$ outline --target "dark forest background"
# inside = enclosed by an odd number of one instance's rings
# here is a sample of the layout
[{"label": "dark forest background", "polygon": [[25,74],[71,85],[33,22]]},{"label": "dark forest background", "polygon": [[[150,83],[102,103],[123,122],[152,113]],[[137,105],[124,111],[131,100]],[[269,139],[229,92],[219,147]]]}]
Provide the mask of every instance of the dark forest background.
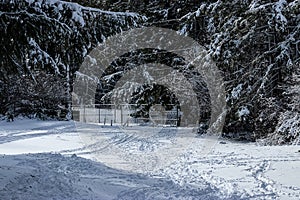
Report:
[{"label": "dark forest background", "polygon": [[281,0],[235,0],[231,1],[201,0],[115,0],[99,1],[95,0],[83,1],[79,0],[69,1],[43,0],[1,0],[0,5],[0,115],[5,116],[7,112],[13,112],[15,116],[25,116],[29,117],[71,119],[71,99],[72,85],[76,72],[88,53],[108,37],[129,29],[147,26],[153,26],[169,28],[191,37],[197,41],[206,49],[221,71],[226,84],[227,102],[229,108],[223,132],[225,137],[248,140],[262,139],[267,144],[281,144],[292,143],[300,136],[300,51],[300,6],[298,0],[291,1]]}]

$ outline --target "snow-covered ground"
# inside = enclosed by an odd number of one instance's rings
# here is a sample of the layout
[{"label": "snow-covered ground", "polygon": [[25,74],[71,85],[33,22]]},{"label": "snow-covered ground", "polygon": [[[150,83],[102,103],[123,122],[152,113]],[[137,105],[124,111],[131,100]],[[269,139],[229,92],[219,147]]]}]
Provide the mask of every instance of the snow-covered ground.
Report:
[{"label": "snow-covered ground", "polygon": [[216,137],[197,136],[191,128],[157,127],[137,126],[124,128],[68,122],[46,121],[20,119],[11,123],[0,121],[0,200],[13,199],[99,199],[103,200],[110,199],[241,199],[300,199],[300,146],[260,146],[254,143],[244,143],[232,142]]}]

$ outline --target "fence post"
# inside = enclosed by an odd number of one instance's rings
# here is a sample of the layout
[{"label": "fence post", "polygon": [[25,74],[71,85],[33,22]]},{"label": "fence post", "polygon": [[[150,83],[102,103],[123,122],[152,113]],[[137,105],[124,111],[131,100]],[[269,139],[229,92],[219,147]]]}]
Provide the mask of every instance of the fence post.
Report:
[{"label": "fence post", "polygon": [[178,106],[176,106],[176,125],[178,128],[179,124],[179,112],[178,114],[179,110],[178,112]]},{"label": "fence post", "polygon": [[84,111],[83,120],[85,124],[86,122],[86,114],[85,103],[84,106]]},{"label": "fence post", "polygon": [[101,122],[101,109],[99,105],[99,112],[98,110],[99,117],[98,121],[99,119],[99,125]]},{"label": "fence post", "polygon": [[114,104],[114,123],[116,123],[116,112],[117,106],[118,105]]},{"label": "fence post", "polygon": [[121,125],[123,125],[123,111],[122,104],[120,105],[121,111]]}]

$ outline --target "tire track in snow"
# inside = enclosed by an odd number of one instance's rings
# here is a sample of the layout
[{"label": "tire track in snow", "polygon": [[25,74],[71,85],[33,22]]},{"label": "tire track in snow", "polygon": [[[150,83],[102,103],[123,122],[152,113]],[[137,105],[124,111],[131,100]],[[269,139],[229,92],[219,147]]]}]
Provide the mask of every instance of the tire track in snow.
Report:
[{"label": "tire track in snow", "polygon": [[[281,194],[282,187],[267,177],[265,173],[269,170],[271,162],[283,162],[298,161],[299,159],[294,153],[287,157],[282,154],[274,155],[274,153],[270,154],[268,147],[262,148],[268,150],[262,154],[261,149],[253,144],[244,144],[228,142],[220,144],[217,137],[197,137],[194,133],[184,130],[182,135],[179,128],[175,134],[170,129],[166,128],[157,133],[143,132],[143,128],[139,127],[135,130],[133,126],[133,130],[119,131],[106,136],[102,143],[108,145],[95,155],[97,160],[110,166],[119,169],[146,174],[155,177],[166,177],[170,179],[175,183],[183,187],[188,186],[200,190],[206,187],[210,187],[217,191],[219,196],[225,199],[277,199]],[[288,195],[291,197],[296,197],[298,192],[293,189],[289,189],[293,194]],[[159,142],[163,146],[158,146]],[[288,191],[284,188],[284,192]]]},{"label": "tire track in snow", "polygon": [[81,136],[82,139],[88,146],[92,144],[98,144],[99,146],[92,149],[94,159],[107,164],[109,166],[119,169],[123,169],[136,172],[146,173],[158,170],[174,161],[182,152],[185,149],[190,145],[186,138],[186,134],[178,137],[178,128],[162,128],[136,127],[132,127],[132,130],[126,128],[125,130],[119,129],[110,129],[113,131],[109,134],[93,133],[89,133],[86,131]]}]

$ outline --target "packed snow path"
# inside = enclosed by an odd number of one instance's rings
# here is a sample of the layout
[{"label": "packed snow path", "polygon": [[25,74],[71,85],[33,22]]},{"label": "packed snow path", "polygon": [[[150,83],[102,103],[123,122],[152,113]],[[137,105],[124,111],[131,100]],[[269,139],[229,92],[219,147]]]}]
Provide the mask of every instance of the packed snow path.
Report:
[{"label": "packed snow path", "polygon": [[124,128],[84,124],[76,124],[69,122],[25,120],[18,120],[14,123],[0,122],[0,186],[0,196],[2,200],[9,199],[300,199],[300,146],[259,146],[254,143],[241,143],[226,141],[216,137],[197,136],[192,129],[185,128],[133,127]]}]

